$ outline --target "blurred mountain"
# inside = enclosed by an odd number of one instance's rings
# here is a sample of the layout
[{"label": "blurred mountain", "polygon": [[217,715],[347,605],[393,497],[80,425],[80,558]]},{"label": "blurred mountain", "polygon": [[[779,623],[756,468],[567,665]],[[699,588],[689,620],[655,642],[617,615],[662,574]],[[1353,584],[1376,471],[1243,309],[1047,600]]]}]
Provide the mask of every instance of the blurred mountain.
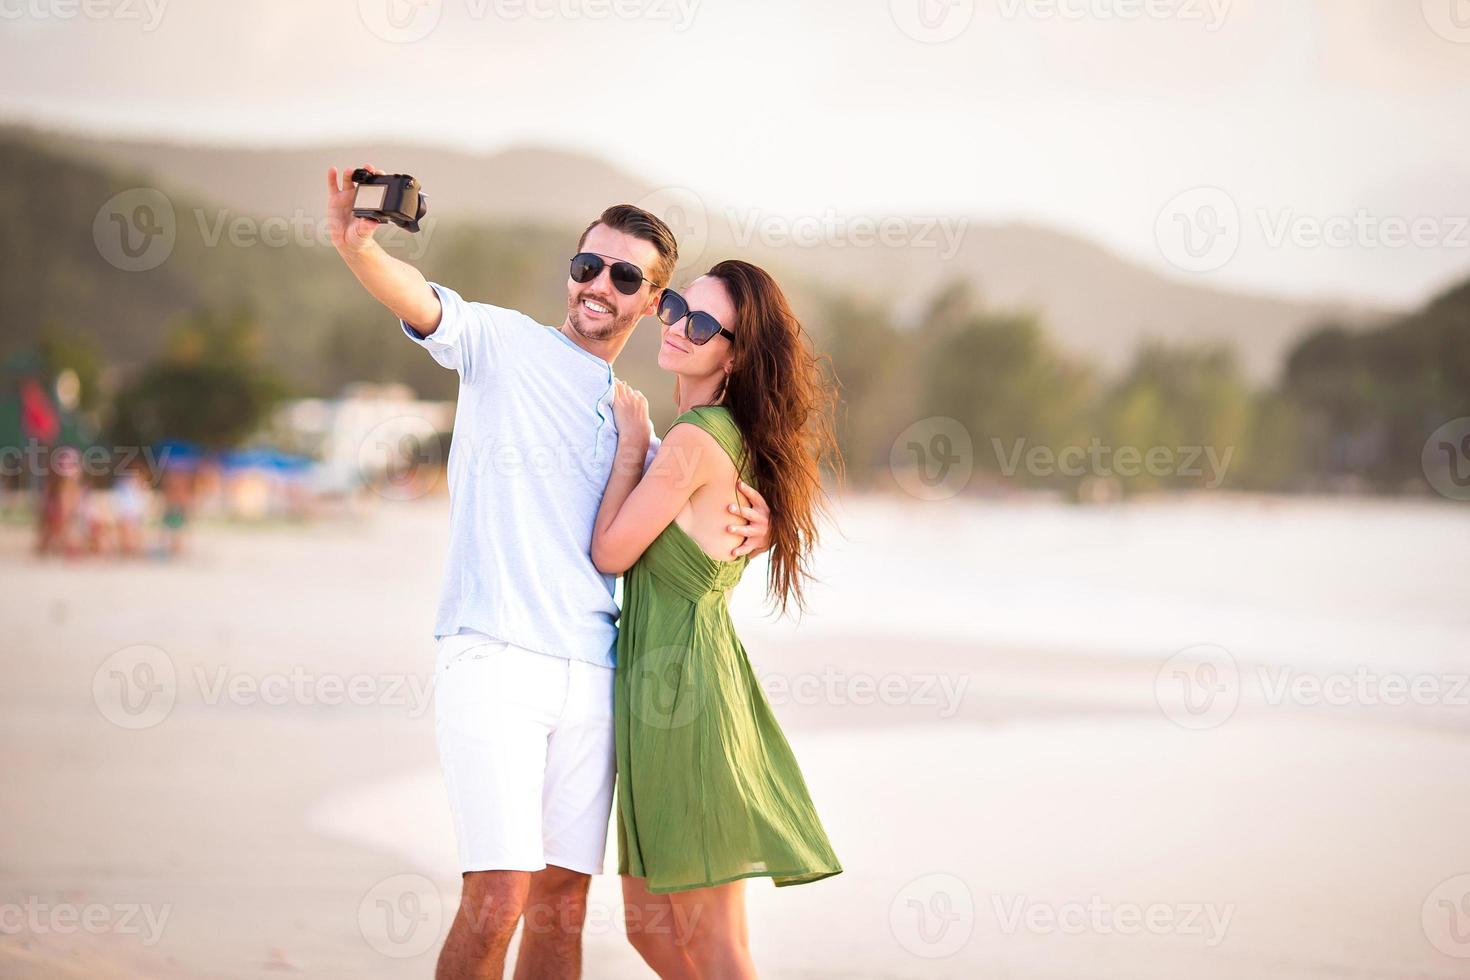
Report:
[{"label": "blurred mountain", "polygon": [[[50,335],[92,347],[105,366],[103,385],[165,352],[176,327],[189,317],[207,313],[243,318],[253,324],[266,361],[300,394],[334,394],[351,381],[403,381],[427,397],[454,398],[457,379],[404,339],[389,314],[365,293],[331,247],[315,213],[261,220],[218,202],[196,178],[186,189],[124,160],[93,154],[83,157],[0,130],[0,167],[26,195],[21,206],[0,227],[0,356],[37,347]],[[564,312],[565,257],[579,227],[488,220],[432,227],[416,237],[392,228],[378,235],[390,252],[418,263],[430,277],[456,286],[472,299],[492,301],[524,311],[542,322],[558,323]],[[631,345],[628,377],[642,385],[660,385],[652,353],[658,344],[655,331],[642,330]]]},{"label": "blurred mountain", "polygon": [[438,147],[368,141],[355,144],[326,144],[305,148],[247,148],[99,138],[87,135],[0,127],[0,135],[22,137],[35,146],[72,158],[149,175],[162,186],[250,216],[321,214],[326,168],[351,169],[367,163],[386,171],[411,173],[419,178],[430,198],[431,214],[463,220],[485,219],[583,226],[609,204],[639,198],[652,189],[644,182],[589,157],[547,149],[516,149],[484,156]]},{"label": "blurred mountain", "polygon": [[[1038,314],[1059,346],[1113,373],[1126,365],[1141,341],[1151,340],[1194,345],[1222,344],[1234,350],[1247,376],[1260,383],[1276,377],[1288,348],[1314,325],[1326,321],[1357,327],[1380,323],[1390,312],[1351,305],[1301,301],[1203,286],[1157,274],[1083,238],[1057,230],[1017,224],[993,225],[947,217],[947,226],[916,216],[837,216],[836,242],[819,234],[814,245],[792,243],[788,219],[679,188],[661,187],[588,156],[547,149],[514,149],[484,156],[440,148],[372,141],[301,148],[256,149],[103,138],[74,134],[0,128],[0,140],[11,145],[21,141],[84,166],[130,174],[135,182],[200,202],[195,218],[203,234],[240,215],[310,222],[320,218],[325,168],[370,162],[382,169],[414,173],[430,195],[430,214],[450,226],[474,222],[576,233],[608,203],[643,202],[669,219],[684,245],[686,275],[732,253],[770,266],[774,271],[893,309],[901,317],[917,315],[936,289],[956,280],[966,282],[990,307],[1022,309]],[[845,223],[854,219],[902,219],[903,243],[859,245]],[[196,288],[174,277],[175,285],[186,294]],[[807,225],[834,219],[819,213]]]}]

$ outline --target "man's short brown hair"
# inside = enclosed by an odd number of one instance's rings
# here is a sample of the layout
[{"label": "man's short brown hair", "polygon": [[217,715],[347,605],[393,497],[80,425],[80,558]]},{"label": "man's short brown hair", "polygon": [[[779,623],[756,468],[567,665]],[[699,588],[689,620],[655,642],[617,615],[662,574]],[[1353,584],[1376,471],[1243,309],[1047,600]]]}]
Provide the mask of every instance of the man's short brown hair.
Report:
[{"label": "man's short brown hair", "polygon": [[585,245],[587,235],[599,224],[653,244],[659,256],[658,268],[649,271],[648,278],[659,288],[667,286],[678,263],[678,249],[674,234],[664,221],[652,213],[631,204],[620,204],[609,207],[585,229],[579,241],[579,250]]}]

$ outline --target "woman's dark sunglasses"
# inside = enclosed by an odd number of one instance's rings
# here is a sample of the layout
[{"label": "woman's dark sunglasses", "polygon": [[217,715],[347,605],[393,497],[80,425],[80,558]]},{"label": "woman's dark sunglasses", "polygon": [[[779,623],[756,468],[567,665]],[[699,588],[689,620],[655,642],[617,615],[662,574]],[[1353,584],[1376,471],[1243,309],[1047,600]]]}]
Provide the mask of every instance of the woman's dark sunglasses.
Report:
[{"label": "woman's dark sunglasses", "polygon": [[702,346],[717,335],[721,335],[734,342],[735,336],[731,331],[723,327],[715,317],[704,311],[690,311],[686,300],[673,290],[666,287],[659,302],[657,313],[659,320],[667,326],[672,326],[687,315],[689,319],[686,329],[686,335],[691,343]]},{"label": "woman's dark sunglasses", "polygon": [[614,287],[623,295],[632,295],[637,292],[642,283],[646,281],[655,286],[652,280],[647,280],[639,267],[626,261],[616,260],[609,264],[599,254],[583,252],[573,256],[570,262],[570,278],[577,283],[586,283],[596,278],[606,266],[610,268],[610,278]]}]

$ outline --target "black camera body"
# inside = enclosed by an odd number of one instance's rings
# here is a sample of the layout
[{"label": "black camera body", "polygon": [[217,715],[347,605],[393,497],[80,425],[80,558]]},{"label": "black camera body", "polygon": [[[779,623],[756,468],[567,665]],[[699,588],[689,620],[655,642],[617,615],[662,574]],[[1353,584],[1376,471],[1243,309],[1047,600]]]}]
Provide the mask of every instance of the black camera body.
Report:
[{"label": "black camera body", "polygon": [[362,167],[352,172],[352,180],[357,186],[352,212],[355,217],[372,219],[380,223],[391,222],[414,234],[420,230],[420,222],[427,211],[427,196],[422,193],[418,181],[408,174],[374,174]]}]

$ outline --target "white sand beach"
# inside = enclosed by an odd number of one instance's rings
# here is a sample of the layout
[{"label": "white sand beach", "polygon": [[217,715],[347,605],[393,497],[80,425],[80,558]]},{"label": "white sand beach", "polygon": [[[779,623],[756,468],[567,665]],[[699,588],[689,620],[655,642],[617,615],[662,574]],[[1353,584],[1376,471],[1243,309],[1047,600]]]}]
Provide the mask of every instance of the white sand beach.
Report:
[{"label": "white sand beach", "polygon": [[[801,625],[760,621],[758,567],[737,595],[737,621],[805,772],[846,873],[803,888],[750,883],[754,955],[770,978],[1456,978],[1470,975],[1470,828],[1470,614],[1465,610],[1470,517],[1456,505],[1216,499],[1086,510],[1052,505],[850,503],[823,558],[812,613]],[[0,528],[1,719],[6,747],[0,808],[0,974],[9,977],[427,977],[456,896],[453,842],[432,736],[430,627],[447,527],[443,505],[386,503],[361,523],[197,528],[192,553],[177,564],[35,561],[24,529]],[[588,978],[650,977],[621,934],[617,879],[595,881],[585,969]]]}]

